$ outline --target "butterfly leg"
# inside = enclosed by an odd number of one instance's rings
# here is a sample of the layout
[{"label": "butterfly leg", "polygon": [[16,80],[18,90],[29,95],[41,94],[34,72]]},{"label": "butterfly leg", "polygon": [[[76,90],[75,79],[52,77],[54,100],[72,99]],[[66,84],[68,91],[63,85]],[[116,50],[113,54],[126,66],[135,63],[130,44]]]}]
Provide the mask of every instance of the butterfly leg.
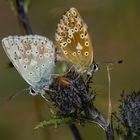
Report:
[{"label": "butterfly leg", "polygon": [[44,100],[45,98],[45,101],[49,102],[49,101],[44,95],[44,93],[41,93],[41,96]]},{"label": "butterfly leg", "polygon": [[46,98],[45,95],[47,91],[51,92],[55,92],[57,91],[53,90],[47,88],[41,92],[41,97],[42,97],[46,100],[44,101],[50,102],[49,99]]}]

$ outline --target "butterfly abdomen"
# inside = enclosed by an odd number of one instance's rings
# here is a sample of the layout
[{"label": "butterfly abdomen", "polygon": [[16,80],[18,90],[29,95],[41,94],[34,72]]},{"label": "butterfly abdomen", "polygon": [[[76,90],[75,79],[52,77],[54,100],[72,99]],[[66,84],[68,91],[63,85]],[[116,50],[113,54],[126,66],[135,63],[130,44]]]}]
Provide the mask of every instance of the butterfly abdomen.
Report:
[{"label": "butterfly abdomen", "polygon": [[69,87],[71,82],[70,83],[70,79],[67,78],[62,76],[61,76],[57,77],[57,78],[60,84],[60,86],[64,86],[62,87],[68,88]]}]

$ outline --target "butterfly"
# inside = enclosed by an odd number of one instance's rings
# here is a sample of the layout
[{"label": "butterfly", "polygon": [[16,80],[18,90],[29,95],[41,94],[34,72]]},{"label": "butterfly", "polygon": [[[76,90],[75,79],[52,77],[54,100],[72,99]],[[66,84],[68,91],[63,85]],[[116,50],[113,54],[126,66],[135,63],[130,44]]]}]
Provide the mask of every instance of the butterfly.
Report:
[{"label": "butterfly", "polygon": [[77,72],[82,74],[86,72],[87,72],[88,75],[92,75],[93,72],[97,70],[98,70],[98,65],[94,62],[93,57],[93,47],[91,42],[91,38],[88,32],[88,28],[85,22],[84,22],[76,8],[70,8],[62,17],[60,20],[60,21],[57,26],[57,28],[55,34],[55,41],[56,45],[60,50],[60,54],[66,62],[70,63],[74,67]]},{"label": "butterfly", "polygon": [[7,55],[13,64],[14,66],[23,78],[30,86],[29,90],[31,95],[36,95],[40,93],[43,98],[45,93],[45,90],[49,89],[49,86],[52,82],[52,74],[54,70],[55,64],[55,48],[52,42],[47,38],[42,36],[36,35],[27,35],[23,36],[10,36],[3,39],[2,42],[3,47]]}]

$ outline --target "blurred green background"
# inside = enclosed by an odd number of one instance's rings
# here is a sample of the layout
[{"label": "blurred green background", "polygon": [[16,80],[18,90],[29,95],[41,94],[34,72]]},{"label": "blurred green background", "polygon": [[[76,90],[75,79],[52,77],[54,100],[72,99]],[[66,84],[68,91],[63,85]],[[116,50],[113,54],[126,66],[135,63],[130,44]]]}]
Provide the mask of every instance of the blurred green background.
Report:
[{"label": "blurred green background", "polygon": [[[97,62],[112,60],[124,60],[123,64],[113,66],[111,73],[112,82],[111,85],[111,90],[113,106],[113,110],[117,110],[119,104],[118,101],[122,90],[129,92],[133,90],[138,90],[140,87],[140,78],[138,73],[140,72],[140,7],[140,0],[107,0],[109,1],[101,0],[40,0],[42,1],[32,0],[31,3],[28,15],[34,34],[44,35],[53,40],[56,26],[62,14],[71,7],[76,7],[87,24],[93,40],[94,48],[94,57]],[[10,102],[2,103],[6,98],[12,94],[17,93],[23,89],[29,87],[26,83],[14,68],[8,69],[6,67],[9,61],[1,45],[0,50],[0,124],[0,139],[3,140],[45,140],[43,139],[50,140],[72,140],[74,139],[67,125],[61,126],[57,129],[51,127],[43,130],[45,133],[45,137],[42,130],[35,131],[32,129],[38,122],[36,112],[36,108],[33,101],[33,97],[26,92],[22,93]],[[0,40],[9,35],[22,35],[18,25],[17,19],[10,7],[9,0],[0,0]],[[107,116],[107,107],[108,95],[107,97],[108,87],[107,74],[105,65],[103,65],[93,78],[93,88],[97,93],[95,106],[102,112],[104,116]],[[105,135],[101,129],[97,126],[92,124],[88,124],[84,126],[78,126],[80,132],[84,140],[98,139],[105,140]],[[40,99],[43,105],[42,112],[46,114],[46,119],[51,118],[46,104]]]}]

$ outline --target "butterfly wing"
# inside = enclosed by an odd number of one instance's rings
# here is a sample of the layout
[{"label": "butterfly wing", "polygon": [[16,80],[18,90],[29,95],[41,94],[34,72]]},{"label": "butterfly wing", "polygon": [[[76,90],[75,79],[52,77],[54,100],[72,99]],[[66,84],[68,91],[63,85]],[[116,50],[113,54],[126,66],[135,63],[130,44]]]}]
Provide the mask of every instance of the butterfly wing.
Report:
[{"label": "butterfly wing", "polygon": [[60,22],[57,27],[57,29],[55,35],[56,47],[57,45],[60,49],[61,54],[64,58],[66,61],[71,62],[72,66],[73,64],[77,70],[81,73],[85,72],[93,62],[93,48],[89,34],[87,30],[88,27],[87,26],[84,22],[77,10],[74,8],[72,8],[66,12],[62,17],[60,20]]},{"label": "butterfly wing", "polygon": [[28,84],[29,84],[34,87],[40,81],[42,77],[47,80],[49,80],[51,75],[53,71],[55,58],[54,53],[55,55],[55,50],[51,41],[44,37],[36,35],[29,35],[25,36],[10,36],[6,38],[3,39],[2,42],[3,47],[7,55],[15,67]]}]

